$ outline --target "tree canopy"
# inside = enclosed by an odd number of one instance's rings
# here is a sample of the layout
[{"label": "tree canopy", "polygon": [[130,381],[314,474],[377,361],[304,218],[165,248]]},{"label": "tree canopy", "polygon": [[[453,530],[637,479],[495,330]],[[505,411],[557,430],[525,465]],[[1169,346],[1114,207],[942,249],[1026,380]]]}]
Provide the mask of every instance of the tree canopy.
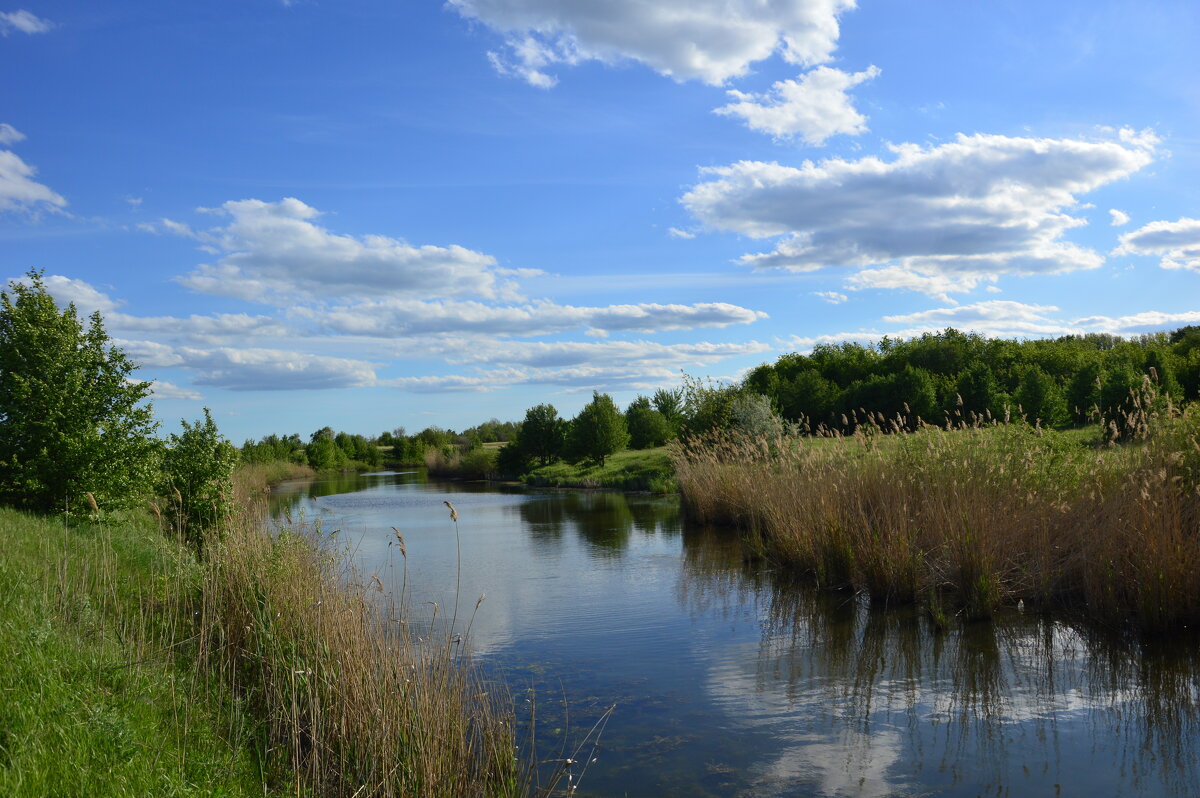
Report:
[{"label": "tree canopy", "polygon": [[130,378],[136,367],[122,350],[112,345],[97,311],[84,326],[73,304],[61,310],[46,289],[40,272],[30,271],[24,281],[12,283],[0,293],[0,502],[38,511],[74,510],[85,505],[87,492],[103,508],[126,505],[150,487],[156,471],[157,443],[152,436],[157,428],[149,402],[150,384]]}]

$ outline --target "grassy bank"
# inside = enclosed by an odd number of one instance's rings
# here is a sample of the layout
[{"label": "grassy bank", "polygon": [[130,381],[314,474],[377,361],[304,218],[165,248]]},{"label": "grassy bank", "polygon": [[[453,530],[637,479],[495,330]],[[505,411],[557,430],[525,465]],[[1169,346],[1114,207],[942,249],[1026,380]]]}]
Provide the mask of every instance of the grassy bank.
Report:
[{"label": "grassy bank", "polygon": [[825,586],[868,591],[879,600],[925,603],[936,616],[986,617],[1003,603],[1064,607],[1102,622],[1161,632],[1200,620],[1200,413],[1164,414],[1143,418],[1137,440],[1115,445],[1018,424],[972,426],[883,435],[870,424],[853,436],[824,439],[717,437],[678,446],[671,452],[688,512],[704,522],[735,525],[759,540],[766,554],[793,569],[810,573]]},{"label": "grassy bank", "polygon": [[4,555],[0,563],[0,732],[0,794],[11,796],[176,795],[264,795],[256,740],[241,704],[230,700],[223,688],[189,665],[172,644],[187,641],[189,595],[200,584],[200,568],[190,556],[147,524],[130,521],[66,528],[59,522],[0,508]]},{"label": "grassy bank", "polygon": [[[6,552],[0,570],[0,789],[4,795],[178,794],[211,795],[270,794],[420,796],[511,795],[529,793],[531,776],[514,757],[513,714],[502,685],[482,684],[448,639],[416,642],[404,626],[405,597],[384,595],[380,581],[351,571],[326,538],[303,528],[266,536],[252,513],[235,520],[222,540],[208,543],[203,561],[148,523],[118,518],[67,530],[61,523],[0,510]],[[262,496],[262,474],[242,474],[239,495]],[[403,560],[403,541],[397,538],[393,550]]]},{"label": "grassy bank", "polygon": [[522,478],[525,483],[532,486],[550,487],[606,488],[618,490],[636,490],[666,493],[674,490],[673,465],[666,446],[652,449],[638,450],[627,449],[609,456],[603,466],[584,463],[573,464],[560,462],[536,468]]}]

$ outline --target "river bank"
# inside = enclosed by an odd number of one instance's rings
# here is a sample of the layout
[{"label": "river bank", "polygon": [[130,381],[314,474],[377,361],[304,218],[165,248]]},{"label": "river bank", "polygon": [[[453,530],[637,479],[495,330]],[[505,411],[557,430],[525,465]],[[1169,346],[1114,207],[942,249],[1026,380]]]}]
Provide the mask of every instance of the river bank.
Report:
[{"label": "river bank", "polygon": [[1146,416],[1133,441],[1087,445],[1074,436],[1019,423],[975,425],[952,430],[928,427],[916,432],[884,435],[870,424],[851,436],[814,439],[779,437],[769,440],[725,435],[688,443],[675,451],[674,461],[682,495],[691,516],[704,522],[734,526],[758,542],[762,551],[783,567],[811,576],[822,586],[864,591],[880,602],[923,603],[935,617],[987,618],[1003,605],[1056,608],[1111,626],[1161,634],[1200,621],[1200,541],[1194,533],[1200,520],[1200,410]]},{"label": "river bank", "polygon": [[295,525],[273,536],[262,533],[264,469],[239,474],[237,494],[247,501],[219,539],[207,542],[203,560],[156,524],[138,516],[100,517],[79,526],[0,509],[6,549],[0,572],[0,641],[6,654],[0,665],[0,790],[6,795],[178,794],[183,795],[349,795],[369,784],[373,795],[522,795],[532,789],[521,762],[514,758],[513,718],[503,685],[487,684],[447,640],[414,640],[399,621],[409,611],[404,596],[377,593],[378,580],[356,572],[327,535]]}]

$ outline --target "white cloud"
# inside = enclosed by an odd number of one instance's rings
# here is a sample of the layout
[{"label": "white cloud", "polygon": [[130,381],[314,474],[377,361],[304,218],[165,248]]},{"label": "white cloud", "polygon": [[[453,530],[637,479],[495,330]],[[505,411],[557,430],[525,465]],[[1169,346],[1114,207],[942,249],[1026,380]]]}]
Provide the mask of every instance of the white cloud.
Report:
[{"label": "white cloud", "polygon": [[534,367],[543,369],[585,365],[606,366],[638,364],[643,367],[652,365],[659,366],[707,365],[728,357],[762,353],[770,348],[757,342],[739,343],[710,343],[664,344],[646,341],[533,342],[500,340],[485,338],[463,338],[427,343],[429,353],[455,363],[484,363]]},{"label": "white cloud", "polygon": [[507,285],[498,281],[495,258],[460,246],[413,246],[404,241],[380,235],[355,236],[336,234],[314,223],[320,212],[297,199],[287,198],[273,203],[255,199],[227,202],[211,212],[229,219],[228,225],[197,232],[180,223],[164,219],[161,224],[167,231],[197,239],[221,256],[217,264],[205,264],[177,281],[195,291],[278,304],[298,298],[321,299],[407,295],[437,296],[472,295],[491,297],[508,292]]},{"label": "white cloud", "polygon": [[917,267],[888,266],[880,269],[863,269],[846,278],[846,287],[851,290],[877,289],[890,290],[907,290],[922,293],[943,301],[952,302],[950,294],[971,292],[984,282],[994,282],[998,275],[975,272],[948,273]]},{"label": "white cloud", "polygon": [[627,59],[637,61],[679,80],[698,79],[715,86],[748,72],[751,64],[777,54],[789,63],[808,66],[828,62],[839,37],[838,15],[855,6],[854,0],[644,0],[586,0],[580,3],[557,0],[449,0],[449,4],[466,18],[478,20],[505,35],[505,52],[488,53],[493,65],[502,73],[518,76],[539,87],[548,88],[557,80],[545,70],[556,65],[570,65],[590,60],[612,63]]},{"label": "white cloud", "polygon": [[674,238],[689,240],[696,238],[696,233],[674,227],[671,227],[667,230],[669,235]]},{"label": "white cloud", "polygon": [[178,366],[197,372],[193,382],[198,385],[207,385],[233,391],[270,391],[338,389],[373,385],[376,381],[374,367],[367,361],[314,355],[302,352],[252,348],[238,349],[225,347],[212,349],[182,347],[177,350],[180,361]]},{"label": "white cloud", "polygon": [[901,281],[901,271],[914,286],[935,277],[946,278],[928,283],[931,293],[965,289],[998,274],[1058,273],[1099,267],[1105,258],[1099,253],[1062,240],[1065,231],[1087,222],[1067,212],[1077,206],[1076,196],[1132,174],[1153,160],[1152,134],[1131,134],[1124,140],[1036,139],[977,134],[932,147],[904,144],[891,147],[894,158],[888,162],[872,156],[855,161],[833,159],[794,167],[749,161],[703,171],[714,178],[691,189],[680,200],[708,229],[730,231],[756,238],[782,237],[772,252],[742,256],[740,263],[754,268],[811,271],[831,266],[856,268],[893,267],[899,270],[866,275],[859,286]]},{"label": "white cloud", "polygon": [[778,139],[787,140],[797,136],[809,145],[821,145],[830,137],[837,134],[856,135],[866,131],[866,118],[854,108],[847,93],[850,89],[878,75],[880,71],[875,65],[859,73],[847,73],[837,69],[821,66],[801,76],[799,80],[777,81],[768,94],[753,94],[732,90],[727,93],[735,102],[714,110],[717,114],[740,117],[750,129],[771,135]]},{"label": "white cloud", "polygon": [[479,338],[433,341],[425,348],[429,354],[450,363],[478,364],[495,367],[464,375],[404,377],[381,381],[390,386],[416,392],[491,391],[518,385],[553,385],[575,390],[648,390],[677,382],[680,369],[710,366],[728,357],[761,354],[771,349],[767,345],[756,342],[737,344],[700,343],[667,345],[644,341],[622,342],[518,342]]},{"label": "white cloud", "polygon": [[[85,281],[60,275],[43,275],[42,281],[47,291],[61,308],[73,302],[80,314],[87,316],[98,310],[104,314],[106,323],[110,320],[107,314],[122,304]],[[22,276],[8,279],[8,283],[28,284],[28,278]]]},{"label": "white cloud", "polygon": [[833,291],[818,291],[812,293],[830,304],[840,304],[846,302],[848,299],[847,295]]},{"label": "white cloud", "polygon": [[1122,226],[1126,224],[1130,221],[1130,217],[1123,211],[1116,209],[1109,209],[1109,213],[1111,217],[1111,226]]},{"label": "white cloud", "polygon": [[776,342],[778,347],[807,351],[817,344],[856,341],[866,343],[877,341],[885,335],[895,338],[909,338],[951,327],[992,337],[1013,338],[1033,338],[1104,333],[1119,335],[1135,335],[1172,329],[1185,325],[1200,322],[1200,311],[1167,312],[1147,311],[1116,317],[1098,315],[1075,318],[1063,318],[1058,306],[1030,304],[1005,300],[987,300],[968,305],[935,308],[913,313],[886,316],[881,320],[892,327],[885,330],[864,330],[809,337],[793,336]]},{"label": "white cloud", "polygon": [[293,328],[279,320],[264,316],[253,316],[246,314],[215,314],[210,316],[194,315],[185,318],[168,316],[154,317],[143,317],[120,313],[106,314],[106,322],[113,331],[147,333],[174,340],[209,344],[232,343],[245,343],[249,340],[270,337],[280,338],[298,334]]},{"label": "white cloud", "polygon": [[427,301],[391,299],[336,307],[328,311],[307,311],[302,314],[330,329],[344,334],[392,337],[471,332],[499,335],[546,335],[584,327],[594,331],[609,332],[646,332],[746,324],[766,317],[765,313],[726,303],[704,303],[685,305],[648,303],[599,307],[578,307],[539,301],[517,306],[496,306],[474,301]]},{"label": "white cloud", "polygon": [[155,380],[152,384],[153,399],[174,400],[183,400],[198,401],[203,399],[202,395],[196,391],[178,386],[170,382],[159,380]]},{"label": "white cloud", "polygon": [[48,187],[33,180],[37,170],[24,162],[21,158],[11,151],[0,150],[0,211],[56,209],[66,206],[66,200]]},{"label": "white cloud", "polygon": [[39,18],[30,12],[24,9],[13,12],[0,12],[0,35],[7,36],[13,30],[28,34],[44,33],[50,30],[55,26],[52,22]]},{"label": "white cloud", "polygon": [[27,137],[11,125],[7,123],[0,123],[0,146],[8,146],[23,140]]},{"label": "white cloud", "polygon": [[1167,269],[1185,269],[1200,272],[1200,219],[1183,217],[1175,221],[1157,221],[1151,222],[1138,229],[1120,236],[1120,245],[1113,253],[1119,255],[1161,255],[1160,265]]}]

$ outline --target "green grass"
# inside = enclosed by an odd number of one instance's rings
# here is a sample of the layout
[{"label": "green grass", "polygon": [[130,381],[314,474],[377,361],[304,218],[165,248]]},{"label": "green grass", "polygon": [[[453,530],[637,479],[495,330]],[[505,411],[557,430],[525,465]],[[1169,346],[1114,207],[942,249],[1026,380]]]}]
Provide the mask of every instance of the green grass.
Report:
[{"label": "green grass", "polygon": [[609,457],[603,466],[585,463],[572,464],[560,462],[534,469],[523,478],[526,483],[533,486],[554,487],[608,488],[624,490],[644,490],[659,493],[675,491],[674,469],[668,454],[668,446],[643,450],[624,450]]},{"label": "green grass", "polygon": [[179,622],[179,603],[198,580],[197,566],[187,553],[150,527],[130,521],[65,529],[61,523],[0,508],[0,537],[4,553],[0,566],[0,762],[0,794],[7,796],[94,796],[98,795],[211,796],[263,795],[262,778],[237,709],[217,687],[206,684],[174,651],[163,650],[162,641],[173,637],[166,624]]}]

